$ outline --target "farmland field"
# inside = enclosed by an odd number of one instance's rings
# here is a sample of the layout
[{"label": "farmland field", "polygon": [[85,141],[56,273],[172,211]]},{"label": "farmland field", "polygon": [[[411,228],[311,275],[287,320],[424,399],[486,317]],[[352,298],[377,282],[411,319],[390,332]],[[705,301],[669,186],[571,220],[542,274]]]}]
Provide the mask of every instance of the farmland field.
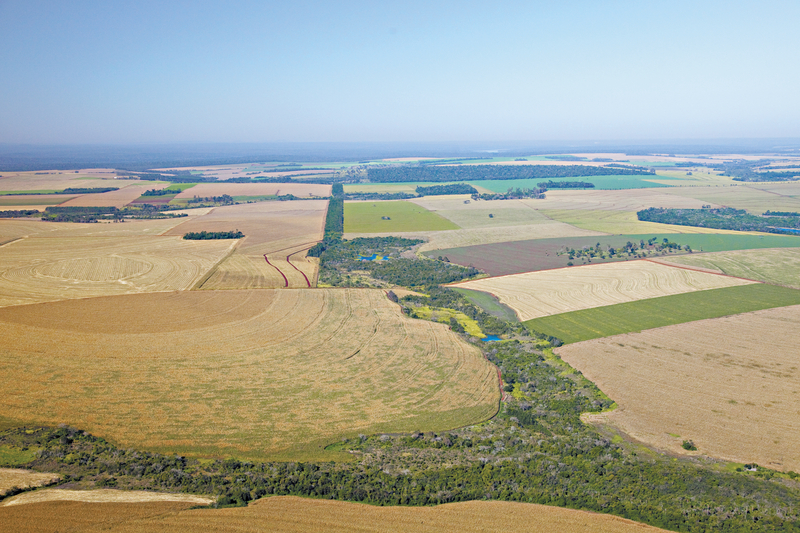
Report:
[{"label": "farmland field", "polygon": [[587,340],[710,318],[714,318],[759,310],[800,304],[800,291],[766,284],[753,284],[742,286],[687,293],[582,310],[528,320],[525,324],[537,331],[557,337],[568,343]]},{"label": "farmland field", "polygon": [[57,474],[35,472],[30,470],[10,468],[0,468],[0,497],[6,494],[10,489],[36,487],[48,484],[61,478],[61,476]]},{"label": "farmland field", "polygon": [[778,470],[800,470],[800,393],[800,375],[797,358],[797,345],[800,340],[800,307],[793,306],[695,322],[575,344],[558,349],[558,354],[618,403],[618,409],[601,416],[638,440],[677,453],[682,453],[681,442],[686,439],[693,440],[700,453],[740,463],[754,463]]},{"label": "farmland field", "polygon": [[[616,175],[603,176],[577,176],[570,178],[558,178],[551,181],[584,181],[593,183],[596,190],[638,189],[645,188],[662,188],[668,186],[661,183],[650,181],[658,176]],[[469,181],[473,186],[485,188],[493,192],[505,192],[510,188],[535,188],[539,183],[549,181],[546,179],[537,178],[533,179],[484,180]],[[662,181],[669,178],[662,177],[657,179]]]},{"label": "farmland field", "polygon": [[[719,251],[770,248],[783,248],[800,247],[800,236],[752,235],[739,232],[736,234],[657,234],[603,235],[591,237],[570,237],[550,239],[540,238],[534,240],[516,241],[455,248],[449,248],[425,252],[428,257],[446,256],[451,262],[463,265],[471,265],[495,276],[566,267],[570,261],[567,254],[558,255],[558,252],[570,248],[578,250],[585,247],[593,247],[599,242],[604,250],[609,246],[617,248],[623,246],[629,241],[635,243],[655,237],[659,243],[665,238],[682,246],[687,245],[694,251]],[[593,263],[625,260],[616,256],[603,259],[598,257],[592,258]],[[677,256],[669,253],[669,260]],[[677,253],[687,253],[683,250]]]},{"label": "farmland field", "polygon": [[700,209],[706,202],[689,197],[667,194],[666,189],[651,188],[649,189],[610,190],[548,190],[544,200],[526,200],[533,208],[547,210],[608,211],[636,211],[652,207],[664,207],[688,209]]},{"label": "farmland field", "polygon": [[708,253],[669,258],[669,262],[684,265],[715,270],[728,275],[763,281],[796,288],[800,288],[800,248],[781,248],[777,249],[744,250]]},{"label": "farmland field", "polygon": [[553,222],[534,208],[530,201],[520,200],[474,201],[467,195],[455,195],[451,196],[441,196],[425,197],[413,200],[411,202],[446,218],[461,228],[467,229],[489,227],[547,224]]},{"label": "farmland field", "polygon": [[192,218],[170,230],[168,235],[182,235],[188,232],[241,230],[245,235],[232,254],[204,277],[196,288],[209,289],[287,288],[307,288],[315,285],[318,266],[314,258],[306,258],[305,251],[322,239],[327,200],[308,200],[304,201],[274,201],[219,207],[204,215]]},{"label": "farmland field", "polygon": [[555,220],[583,229],[614,234],[649,234],[653,233],[714,234],[740,234],[748,232],[736,232],[729,230],[720,230],[708,228],[674,225],[643,221],[639,221],[635,211],[593,210],[568,210],[542,210],[543,214]]},{"label": "farmland field", "polygon": [[[188,241],[175,237],[143,236],[130,236],[122,238],[105,236],[69,236],[58,232],[58,238],[36,236],[17,240],[5,245],[0,256],[0,306],[4,306],[108,295],[188,289],[216,263],[228,253],[233,245],[232,241]],[[75,229],[90,230],[97,226],[109,228],[129,228],[133,223],[117,224],[65,224],[64,226],[83,226]],[[40,223],[45,225],[60,226],[56,223]],[[68,227],[58,228],[68,231]]]},{"label": "farmland field", "polygon": [[800,198],[769,191],[763,188],[778,190],[774,185],[766,187],[762,184],[753,184],[754,186],[739,184],[734,186],[722,187],[701,187],[671,188],[667,190],[669,194],[679,196],[695,198],[704,202],[739,209],[744,209],[754,214],[760,215],[768,210],[777,211],[789,211],[800,212]]},{"label": "farmland field", "polygon": [[361,201],[357,202],[344,202],[344,233],[376,233],[451,230],[459,229],[459,227],[445,218],[413,203],[405,201]]},{"label": "farmland field", "polygon": [[245,508],[184,510],[180,503],[142,504],[140,508],[129,504],[108,504],[65,502],[5,507],[0,507],[0,530],[18,533],[50,533],[55,530],[108,531],[114,533],[136,532],[140,531],[188,533],[237,531],[243,533],[269,531],[278,533],[333,532],[396,532],[419,531],[431,533],[459,531],[507,531],[539,533],[657,533],[665,530],[612,516],[534,504],[490,501],[478,501],[446,504],[433,507],[381,507],[355,503],[308,499],[290,496],[274,496],[257,501]]},{"label": "farmland field", "polygon": [[291,194],[295,196],[306,198],[310,196],[324,197],[330,195],[331,186],[322,184],[286,183],[223,183],[200,183],[189,189],[182,191],[177,195],[175,199],[190,199],[194,197],[206,197],[221,196],[225,194],[232,196],[267,196]]},{"label": "farmland field", "polygon": [[160,183],[134,184],[128,185],[123,182],[116,185],[118,187],[123,187],[118,190],[97,194],[89,194],[81,195],[63,204],[65,206],[93,206],[116,207],[121,208],[136,200],[146,191],[150,189],[161,189],[165,188],[170,184]]},{"label": "farmland field", "polygon": [[363,433],[445,430],[485,420],[496,412],[499,395],[496,370],[472,347],[440,324],[406,318],[381,290],[319,290],[203,291],[147,294],[67,301],[0,309],[0,328],[4,338],[0,356],[0,411],[7,417],[34,424],[71,424],[127,447],[185,454],[263,458],[325,458],[339,455],[323,451],[323,446],[343,437]]},{"label": "farmland field", "polygon": [[77,195],[56,195],[58,194],[48,195],[43,194],[41,195],[18,195],[0,196],[0,206],[9,209],[36,209],[38,205],[40,210],[44,211],[44,207],[59,205],[75,198]]},{"label": "farmland field", "polygon": [[713,274],[672,267],[648,261],[639,260],[619,263],[590,265],[481,279],[459,283],[457,287],[483,291],[495,295],[501,302],[514,310],[522,321],[567,312],[668,295],[748,284],[754,282]]},{"label": "farmland field", "polygon": [[166,493],[147,491],[118,490],[110,489],[86,490],[52,489],[52,488],[28,492],[3,500],[2,507],[35,504],[58,501],[72,501],[92,503],[138,503],[161,502],[183,502],[198,505],[207,505],[213,503],[212,498],[186,494]]}]

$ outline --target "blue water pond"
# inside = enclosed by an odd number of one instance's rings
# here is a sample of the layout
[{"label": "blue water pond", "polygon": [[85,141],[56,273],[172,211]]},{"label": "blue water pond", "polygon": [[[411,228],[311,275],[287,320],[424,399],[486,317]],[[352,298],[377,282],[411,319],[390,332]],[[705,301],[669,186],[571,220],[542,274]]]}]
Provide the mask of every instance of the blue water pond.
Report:
[{"label": "blue water pond", "polygon": [[376,261],[387,260],[390,258],[387,256],[380,257],[376,255],[378,254],[374,254],[371,256],[359,256],[360,261]]},{"label": "blue water pond", "polygon": [[488,335],[480,340],[482,340],[484,342],[497,341],[502,340],[499,336],[493,335]]}]

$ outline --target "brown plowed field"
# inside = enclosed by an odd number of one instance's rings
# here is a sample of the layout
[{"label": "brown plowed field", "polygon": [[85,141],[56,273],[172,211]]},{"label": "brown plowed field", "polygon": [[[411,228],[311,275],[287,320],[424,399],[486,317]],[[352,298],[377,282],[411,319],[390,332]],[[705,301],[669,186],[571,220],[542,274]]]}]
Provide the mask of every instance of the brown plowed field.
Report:
[{"label": "brown plowed field", "polygon": [[201,183],[183,191],[175,197],[179,199],[184,198],[221,196],[225,194],[232,196],[253,196],[284,195],[291,194],[298,197],[306,198],[310,196],[324,197],[330,195],[331,186],[323,184],[287,183],[222,183]]},{"label": "brown plowed field", "polygon": [[307,288],[317,276],[317,262],[305,258],[305,251],[322,238],[327,200],[311,200],[307,201],[273,201],[216,208],[206,215],[195,217],[168,231],[169,235],[182,235],[191,231],[226,231],[238,229],[245,234],[234,253],[219,265],[198,288],[209,289],[286,288]]},{"label": "brown plowed field", "polygon": [[122,445],[154,450],[206,455],[228,454],[257,458],[306,455],[327,456],[321,447],[344,436],[360,433],[442,430],[481,421],[495,413],[499,397],[495,370],[474,347],[462,341],[444,325],[406,318],[381,290],[307,290],[205,291],[148,294],[68,301],[0,309],[0,329],[3,349],[0,353],[0,412],[14,419],[43,424],[69,423]]},{"label": "brown plowed field", "polygon": [[558,353],[567,362],[580,371],[618,404],[618,409],[593,419],[611,423],[642,442],[677,453],[690,453],[680,447],[684,439],[694,440],[699,453],[741,463],[753,462],[773,469],[800,471],[800,373],[796,347],[800,341],[800,305],[693,322],[577,343],[558,348]]},{"label": "brown plowed field", "polygon": [[121,208],[137,199],[146,191],[150,189],[162,189],[168,187],[170,184],[160,183],[136,184],[128,185],[124,182],[114,185],[120,187],[120,190],[96,194],[87,194],[79,196],[63,204],[65,206],[89,206],[116,207]]},{"label": "brown plowed field", "polygon": [[460,283],[458,287],[488,292],[513,309],[522,321],[544,316],[644,299],[696,291],[755,283],[741,279],[669,266],[648,261],[633,261],[590,265],[488,278]]},{"label": "brown plowed field", "polygon": [[[211,267],[228,253],[233,241],[189,241],[174,237],[141,236],[120,238],[114,237],[81,237],[63,236],[59,233],[60,238],[40,237],[21,238],[3,247],[0,256],[0,306],[4,306],[98,296],[174,290],[191,288]],[[80,224],[85,227],[102,226],[128,228],[128,223],[118,224]]]},{"label": "brown plowed field", "polygon": [[655,533],[665,530],[613,516],[534,504],[490,501],[476,501],[447,504],[434,507],[381,507],[345,502],[306,499],[288,496],[276,496],[257,501],[245,508],[183,510],[179,504],[111,504],[69,503],[65,502],[6,507],[0,507],[0,531],[13,531],[19,533],[50,533],[55,530],[61,531],[158,532],[192,533],[237,532],[243,533],[268,531],[277,533],[344,532],[443,532],[588,533]]},{"label": "brown plowed field", "polygon": [[86,490],[48,489],[43,489],[20,494],[7,499],[2,502],[3,507],[34,504],[57,501],[73,501],[93,503],[135,503],[158,502],[182,502],[197,505],[208,505],[215,501],[211,498],[187,494],[167,493],[147,491],[132,491],[109,489]]}]

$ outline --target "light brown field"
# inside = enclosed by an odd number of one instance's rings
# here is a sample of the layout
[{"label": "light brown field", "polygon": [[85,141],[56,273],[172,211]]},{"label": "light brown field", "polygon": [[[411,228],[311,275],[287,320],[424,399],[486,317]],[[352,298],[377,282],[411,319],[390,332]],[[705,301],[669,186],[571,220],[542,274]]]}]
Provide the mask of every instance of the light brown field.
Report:
[{"label": "light brown field", "polygon": [[[800,198],[788,194],[784,195],[777,193],[776,187],[766,187],[762,190],[763,185],[758,184],[754,186],[738,184],[733,186],[721,187],[679,187],[664,189],[669,194],[677,196],[694,198],[707,203],[747,210],[749,212],[759,215],[768,210],[777,211],[787,211],[800,212]],[[773,192],[767,189],[776,189]]]},{"label": "light brown field", "polygon": [[[593,382],[618,404],[619,408],[594,420],[611,423],[642,442],[677,453],[699,453],[741,463],[755,463],[775,469],[800,471],[800,376],[797,347],[800,337],[800,306],[792,306],[682,324],[567,345],[558,349],[559,355]],[[684,439],[694,440],[699,452],[687,452],[679,446]]]},{"label": "light brown field", "polygon": [[8,210],[35,209],[37,205],[42,206],[41,210],[47,207],[59,205],[63,204],[76,198],[76,195],[72,194],[65,195],[61,194],[40,194],[38,195],[20,195],[0,196],[0,204],[3,204],[3,208]]},{"label": "light brown field", "polygon": [[537,211],[531,203],[521,200],[473,201],[469,195],[453,195],[451,196],[439,196],[418,198],[411,201],[448,219],[463,229],[544,224],[552,224],[553,221]]},{"label": "light brown field", "polygon": [[0,172],[0,191],[4,192],[13,191],[44,190],[61,190],[68,187],[90,187],[94,188],[109,187],[121,187],[134,183],[142,183],[137,181],[115,180],[116,173],[109,169],[82,169],[78,171],[50,170],[23,172]]},{"label": "light brown field", "polygon": [[754,282],[748,280],[672,267],[648,261],[638,260],[634,261],[589,265],[480,279],[457,284],[461,288],[485,291],[498,297],[500,301],[513,309],[522,321],[544,316],[650,298],[696,291],[749,284]]},{"label": "light brown field", "polygon": [[236,196],[283,195],[290,194],[306,198],[310,196],[324,197],[330,195],[331,186],[323,184],[283,183],[223,183],[201,183],[182,192],[176,196],[177,199],[184,198],[221,196],[225,194]]},{"label": "light brown field", "polygon": [[6,494],[8,490],[15,488],[25,488],[36,487],[49,484],[60,479],[61,475],[57,474],[36,472],[24,469],[0,468],[0,496]]},{"label": "light brown field", "polygon": [[496,371],[472,345],[466,344],[444,325],[406,318],[381,290],[299,290],[203,291],[146,294],[67,301],[0,309],[0,412],[13,419],[51,425],[66,423],[105,437],[122,446],[185,454],[216,455],[225,454],[247,457],[332,457],[321,447],[344,436],[365,433],[442,430],[478,422],[495,414],[499,395]]},{"label": "light brown field", "polygon": [[[702,201],[688,195],[684,196],[666,193],[675,188],[647,188],[643,189],[611,190],[548,190],[544,200],[523,200],[532,207],[541,210],[585,210],[600,211],[604,210],[619,211],[636,211],[652,207],[676,208],[685,209],[699,209],[708,202]],[[486,202],[489,206],[495,202]]]},{"label": "light brown field", "polygon": [[[72,236],[56,229],[57,233],[52,236],[38,236],[22,238],[4,245],[0,257],[0,306],[5,306],[107,295],[189,289],[216,263],[228,254],[235,241],[190,241],[175,237],[143,236]],[[68,224],[83,227],[74,229],[88,231],[99,226],[111,228],[128,228],[132,223],[116,224]],[[58,227],[59,223],[40,223]]]},{"label": "light brown field", "polygon": [[122,188],[116,191],[112,191],[98,194],[87,194],[81,195],[63,204],[65,206],[87,206],[116,207],[121,208],[132,202],[138,198],[146,191],[150,189],[162,189],[168,187],[169,183],[163,183],[147,182],[143,184],[128,184],[124,181],[115,185]]},{"label": "light brown field", "polygon": [[418,250],[422,252],[433,250],[521,240],[603,235],[608,234],[600,232],[578,228],[571,225],[552,220],[550,221],[532,225],[492,227],[439,231],[414,232],[372,233],[367,234],[353,233],[344,233],[344,238],[349,239],[361,237],[395,236],[425,240]]},{"label": "light brown field", "polygon": [[288,496],[277,496],[259,500],[244,508],[183,510],[164,504],[138,504],[148,508],[128,504],[50,503],[22,506],[0,507],[0,531],[12,531],[3,527],[3,522],[19,533],[50,533],[56,529],[60,531],[108,531],[114,533],[146,531],[154,533],[164,531],[180,533],[237,531],[243,533],[269,531],[279,533],[331,532],[379,532],[383,533],[416,531],[433,533],[444,532],[599,533],[660,532],[665,530],[613,516],[534,504],[490,501],[476,501],[447,504],[434,507],[381,507],[345,502],[306,499]]},{"label": "light brown field", "polygon": [[281,288],[305,288],[315,285],[318,266],[317,261],[305,256],[306,250],[322,239],[328,200],[309,200],[305,201],[272,201],[215,208],[209,214],[192,218],[170,230],[167,235],[182,235],[188,232],[241,230],[245,235],[232,254],[204,278],[197,288],[210,289]]},{"label": "light brown field", "polygon": [[149,491],[129,491],[109,489],[87,490],[42,489],[35,491],[23,493],[7,499],[2,502],[3,507],[59,501],[71,501],[93,503],[138,503],[161,502],[182,502],[197,505],[207,505],[215,502],[212,498],[186,494],[153,492]]}]

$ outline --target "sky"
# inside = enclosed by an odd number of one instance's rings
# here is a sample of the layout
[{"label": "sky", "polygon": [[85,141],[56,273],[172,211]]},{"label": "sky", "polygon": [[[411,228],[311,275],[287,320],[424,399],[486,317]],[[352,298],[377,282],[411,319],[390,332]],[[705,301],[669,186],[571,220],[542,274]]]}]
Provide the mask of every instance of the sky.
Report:
[{"label": "sky", "polygon": [[0,143],[42,144],[212,142],[387,142],[757,138],[800,137],[800,2],[795,1],[509,1],[481,2],[459,1],[257,1],[74,1],[0,0]]}]

